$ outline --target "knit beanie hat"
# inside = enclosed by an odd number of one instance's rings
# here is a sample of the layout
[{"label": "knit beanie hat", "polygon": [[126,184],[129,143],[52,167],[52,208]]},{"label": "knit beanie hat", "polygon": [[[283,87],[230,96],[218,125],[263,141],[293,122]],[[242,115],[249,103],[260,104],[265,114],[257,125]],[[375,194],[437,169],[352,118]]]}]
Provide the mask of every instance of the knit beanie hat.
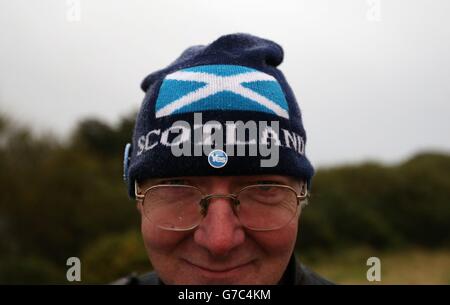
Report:
[{"label": "knit beanie hat", "polygon": [[134,183],[150,178],[159,178],[189,176],[218,176],[271,174],[293,176],[306,181],[309,188],[314,169],[305,154],[306,135],[302,122],[301,113],[295,97],[283,74],[277,67],[283,61],[283,48],[275,42],[247,34],[237,33],[222,36],[208,45],[200,45],[189,47],[170,65],[147,76],[141,84],[145,96],[138,114],[131,144],[127,144],[124,157],[124,177],[127,183],[130,197],[134,198]]}]

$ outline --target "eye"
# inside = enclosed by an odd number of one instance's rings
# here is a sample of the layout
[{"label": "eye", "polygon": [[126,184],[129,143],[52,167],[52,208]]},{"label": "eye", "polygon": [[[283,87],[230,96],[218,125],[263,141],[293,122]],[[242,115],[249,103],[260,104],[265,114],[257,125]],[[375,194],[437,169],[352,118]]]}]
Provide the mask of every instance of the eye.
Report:
[{"label": "eye", "polygon": [[165,179],[167,180],[163,180],[159,181],[159,184],[170,185],[189,185],[189,184],[188,180],[184,179]]},{"label": "eye", "polygon": [[273,185],[283,185],[279,182],[270,180],[264,180],[260,181],[257,181],[256,184],[258,185],[257,189],[254,190],[257,191],[263,196],[271,196],[275,194],[279,191],[279,188]]},{"label": "eye", "polygon": [[292,198],[292,194],[285,188],[281,187],[281,184],[273,181],[258,181],[258,184],[249,187],[244,189],[240,194],[239,200],[244,203],[256,206],[263,205],[267,206],[270,205],[277,205],[286,202]]},{"label": "eye", "polygon": [[275,189],[274,188],[273,186],[266,185],[268,186],[262,185],[257,188],[262,191],[266,191],[265,192]]},{"label": "eye", "polygon": [[[283,184],[277,181],[269,180],[262,180],[260,181],[256,181],[256,184],[261,185],[269,184],[276,185],[281,185]],[[269,186],[266,188],[270,188]]]}]

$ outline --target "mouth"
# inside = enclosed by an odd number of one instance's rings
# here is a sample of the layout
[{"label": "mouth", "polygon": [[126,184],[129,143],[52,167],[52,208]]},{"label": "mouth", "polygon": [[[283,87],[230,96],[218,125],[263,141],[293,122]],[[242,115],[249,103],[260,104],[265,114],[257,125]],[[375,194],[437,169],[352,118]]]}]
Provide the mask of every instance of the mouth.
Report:
[{"label": "mouth", "polygon": [[199,272],[208,277],[216,277],[229,276],[240,273],[246,269],[251,266],[254,261],[252,260],[245,263],[233,265],[231,267],[227,266],[222,267],[220,266],[216,266],[214,267],[210,266],[206,266],[203,264],[198,264],[191,262],[188,260],[182,260],[191,267],[195,269]]}]

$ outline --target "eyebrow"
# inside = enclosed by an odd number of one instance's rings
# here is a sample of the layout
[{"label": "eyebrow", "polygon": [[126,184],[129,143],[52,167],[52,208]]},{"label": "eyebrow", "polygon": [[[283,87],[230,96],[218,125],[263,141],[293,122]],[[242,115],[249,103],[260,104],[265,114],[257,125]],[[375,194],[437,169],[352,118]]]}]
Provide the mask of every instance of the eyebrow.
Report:
[{"label": "eyebrow", "polygon": [[[258,182],[265,181],[272,182],[276,184],[287,185],[293,187],[300,187],[302,182],[301,180],[290,177],[284,176],[268,175],[256,176],[234,176],[237,178],[230,181],[231,189],[236,189],[247,186],[247,185],[258,184]],[[166,180],[188,180],[189,184],[194,186],[201,187],[205,185],[205,182],[208,183],[208,179],[204,179],[209,176],[183,176],[181,177],[175,177],[157,178],[149,179],[139,183],[141,189],[145,189],[150,187],[156,185],[160,184]]]}]

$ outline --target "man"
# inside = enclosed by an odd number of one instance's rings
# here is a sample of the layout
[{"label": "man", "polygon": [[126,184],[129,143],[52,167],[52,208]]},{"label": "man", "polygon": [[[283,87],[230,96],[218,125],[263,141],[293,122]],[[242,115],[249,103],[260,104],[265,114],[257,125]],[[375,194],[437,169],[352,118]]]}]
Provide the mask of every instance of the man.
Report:
[{"label": "man", "polygon": [[305,154],[306,135],[302,123],[300,110],[293,93],[281,71],[276,68],[283,60],[283,49],[272,41],[246,34],[225,35],[206,46],[193,46],[184,51],[178,59],[168,66],[147,76],[140,86],[146,94],[136,122],[132,145],[126,145],[124,170],[130,196],[136,199],[138,211],[141,215],[141,230],[145,246],[155,271],[140,277],[130,277],[117,283],[156,284],[331,284],[297,262],[293,252],[302,208],[307,203],[307,194],[314,171]]}]

